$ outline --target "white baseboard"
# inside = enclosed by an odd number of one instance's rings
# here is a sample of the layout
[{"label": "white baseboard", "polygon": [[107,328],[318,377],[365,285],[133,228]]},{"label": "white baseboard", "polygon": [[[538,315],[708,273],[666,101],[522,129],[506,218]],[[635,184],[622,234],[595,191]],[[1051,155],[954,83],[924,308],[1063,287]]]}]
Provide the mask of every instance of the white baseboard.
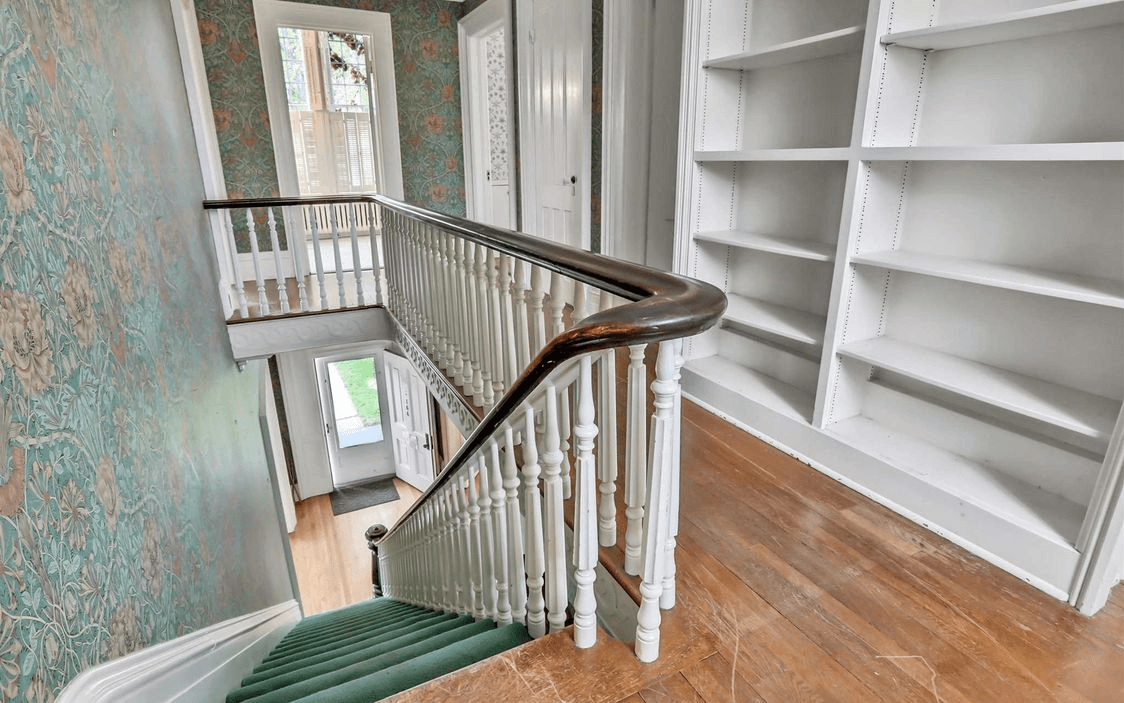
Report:
[{"label": "white baseboard", "polygon": [[225,621],[167,642],[152,646],[96,666],[83,672],[60,693],[55,703],[188,703],[222,701],[301,617],[300,607],[294,599],[262,610]]}]

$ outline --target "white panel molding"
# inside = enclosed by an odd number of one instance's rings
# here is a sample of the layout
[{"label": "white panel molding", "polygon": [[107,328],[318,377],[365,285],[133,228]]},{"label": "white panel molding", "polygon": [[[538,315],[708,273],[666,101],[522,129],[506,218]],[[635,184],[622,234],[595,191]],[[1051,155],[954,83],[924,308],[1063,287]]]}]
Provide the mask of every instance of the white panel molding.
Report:
[{"label": "white panel molding", "polygon": [[227,325],[233,356],[238,361],[267,357],[275,354],[338,345],[381,340],[388,341],[395,338],[390,316],[384,308],[367,308],[356,310],[301,315]]},{"label": "white panel molding", "polygon": [[604,8],[602,185],[602,254],[644,264],[646,255],[648,196],[647,179],[650,149],[653,54],[652,35],[655,8],[650,0],[629,3],[607,3]]},{"label": "white panel molding", "polygon": [[252,613],[230,619],[181,637],[137,651],[86,670],[65,687],[57,699],[57,703],[161,703],[222,700],[252,669],[301,617],[300,607],[294,599]]}]

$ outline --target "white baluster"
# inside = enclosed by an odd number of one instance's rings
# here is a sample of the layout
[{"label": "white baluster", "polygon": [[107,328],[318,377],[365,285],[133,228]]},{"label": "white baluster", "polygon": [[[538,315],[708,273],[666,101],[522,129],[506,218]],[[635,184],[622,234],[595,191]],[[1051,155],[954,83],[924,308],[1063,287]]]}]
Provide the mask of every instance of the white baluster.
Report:
[{"label": "white baluster", "polygon": [[493,563],[497,589],[496,623],[501,626],[512,623],[512,616],[510,590],[509,539],[506,504],[506,494],[503,483],[498,443],[494,439],[489,442],[490,461],[489,466],[489,480],[494,533]]},{"label": "white baluster", "polygon": [[[598,454],[598,467],[600,500],[599,509],[599,540],[601,545],[606,547],[615,545],[617,541],[617,510],[615,502],[616,483],[618,476],[618,464],[616,356],[615,350],[606,350],[598,355],[599,369],[598,373],[600,420],[602,437]],[[607,310],[611,307],[610,296],[607,291],[601,291],[600,310]]]},{"label": "white baluster", "polygon": [[504,365],[502,377],[504,385],[509,388],[513,384],[519,373],[517,354],[517,335],[515,325],[512,296],[513,282],[513,259],[505,255],[499,255],[499,266],[500,305],[502,333],[499,340],[502,346],[502,357]]},{"label": "white baluster", "polygon": [[343,268],[340,246],[339,233],[337,217],[337,207],[334,205],[328,205],[335,267],[335,275],[337,283],[338,293],[338,308],[343,308],[347,307]]},{"label": "white baluster", "polygon": [[310,226],[314,259],[315,272],[318,284],[318,289],[320,300],[320,310],[327,310],[329,307],[327,293],[318,228],[318,220],[315,208],[306,209]]},{"label": "white baluster", "polygon": [[475,404],[483,406],[483,387],[482,352],[484,331],[481,324],[479,315],[480,305],[478,280],[475,266],[476,250],[481,246],[466,241],[465,258],[466,286],[468,293],[469,310],[467,319],[471,320],[472,338],[471,360],[473,373],[472,380],[472,396]]},{"label": "white baluster", "polygon": [[[363,204],[367,209],[368,221],[369,243],[371,251],[373,281],[376,305],[384,305],[383,295],[380,274],[382,268],[379,241],[382,225],[378,216],[379,212],[376,205],[372,203]],[[375,227],[378,221],[380,226]]]},{"label": "white baluster", "polygon": [[449,244],[453,236],[438,230],[437,235],[437,249],[440,265],[439,277],[441,289],[441,297],[438,301],[442,308],[444,316],[446,346],[444,354],[446,362],[446,373],[451,377],[457,377],[457,339],[459,326],[462,321],[455,313],[452,259]]},{"label": "white baluster", "polygon": [[545,293],[550,284],[551,273],[541,267],[532,265],[530,302],[533,337],[530,353],[532,359],[540,352],[547,342],[546,319],[547,314],[544,304]]},{"label": "white baluster", "polygon": [[481,541],[482,571],[482,591],[486,616],[494,620],[498,618],[497,608],[498,596],[494,555],[496,542],[495,527],[492,512],[492,503],[490,485],[490,477],[484,454],[482,452],[477,458],[479,469],[479,496],[478,501]]},{"label": "white baluster", "polygon": [[561,389],[559,406],[560,420],[560,447],[562,455],[561,471],[563,484],[563,497],[570,500],[573,496],[572,489],[572,475],[570,460],[571,413],[571,400],[570,396],[571,386]]},{"label": "white baluster", "polygon": [[596,468],[593,453],[594,441],[598,433],[592,387],[592,356],[587,354],[581,357],[576,411],[577,419],[575,430],[577,445],[576,469],[577,473],[574,524],[574,559],[576,588],[574,602],[574,641],[577,648],[590,648],[596,643],[596,602],[593,585],[596,577],[594,570],[598,558],[596,488]]},{"label": "white baluster", "polygon": [[515,458],[514,435],[513,428],[509,425],[504,428],[504,452],[502,470],[502,483],[505,493],[505,501],[509,551],[509,580],[511,591],[512,620],[526,624],[527,598],[525,571],[524,526],[520,509],[519,490],[520,482]]},{"label": "white baluster", "polygon": [[460,285],[459,272],[460,265],[457,259],[457,238],[452,235],[447,235],[445,239],[447,270],[447,288],[450,297],[445,301],[450,310],[453,324],[452,333],[452,367],[450,376],[455,384],[463,385],[464,366],[465,332],[466,319],[462,309],[464,301]]},{"label": "white baluster", "polygon": [[680,371],[684,362],[683,353],[684,339],[677,339],[672,341],[675,357],[675,372],[673,379],[676,390],[673,398],[670,460],[674,465],[673,473],[674,479],[671,486],[669,537],[667,543],[666,563],[660,605],[661,609],[666,610],[674,608],[676,600],[676,563],[675,559],[676,541],[679,527],[680,475],[681,406],[682,396],[680,389]]},{"label": "white baluster", "polygon": [[437,577],[441,584],[440,610],[448,612],[453,610],[453,589],[451,581],[452,575],[452,552],[449,548],[449,525],[447,515],[447,504],[444,491],[434,494],[432,500],[437,502],[436,509],[436,559],[438,568]]},{"label": "white baluster", "polygon": [[663,580],[665,574],[668,542],[673,521],[671,513],[674,485],[678,483],[678,461],[672,456],[675,445],[673,412],[679,389],[677,380],[679,359],[675,342],[661,342],[656,367],[656,379],[652,385],[655,401],[655,411],[652,418],[649,498],[647,502],[648,516],[645,530],[643,575],[640,587],[641,602],[638,614],[635,651],[641,662],[652,662],[658,657],[659,647],[660,600],[664,591]]},{"label": "white baluster", "polygon": [[303,235],[303,229],[295,217],[292,217],[292,207],[282,207],[283,216],[287,212],[288,216],[285,222],[297,225],[286,230],[286,236],[289,250],[293,263],[295,283],[297,288],[299,309],[303,312],[308,310],[308,303],[305,276],[302,265],[302,254],[301,249],[304,244]]},{"label": "white baluster", "polygon": [[482,376],[482,400],[484,408],[491,408],[495,401],[495,395],[493,382],[493,353],[494,345],[493,338],[496,333],[489,314],[489,301],[490,297],[487,279],[487,263],[491,257],[488,251],[483,245],[477,245],[475,265],[478,304],[477,313],[478,324],[481,329],[480,363]]},{"label": "white baluster", "polygon": [[[568,388],[561,393],[559,408],[560,416],[560,442],[562,457],[561,472],[564,498],[569,500],[572,496],[572,482],[569,455],[570,444],[569,440],[571,428],[570,419],[570,400]],[[550,292],[551,333],[552,337],[556,337],[566,329],[563,314],[571,283],[569,279],[554,272],[551,279]]]},{"label": "white baluster", "polygon": [[287,295],[286,275],[282,264],[281,251],[274,213],[272,207],[267,207],[267,223],[274,259],[275,273],[280,305],[282,313],[286,314],[290,312],[290,307]]},{"label": "white baluster", "polygon": [[505,331],[502,324],[502,318],[498,259],[502,257],[489,251],[486,261],[489,296],[489,332],[492,376],[494,397],[498,399],[504,393],[504,337]]},{"label": "white baluster", "polygon": [[246,218],[252,256],[252,260],[257,288],[258,293],[259,313],[262,316],[267,316],[271,314],[261,267],[260,255],[252,212],[248,207],[246,213]]},{"label": "white baluster", "polygon": [[523,484],[526,508],[526,549],[527,625],[529,633],[534,639],[546,634],[545,601],[543,595],[543,588],[545,580],[543,507],[539,484],[541,469],[535,440],[534,409],[529,406],[524,410],[525,418],[522,449],[523,467]]},{"label": "white baluster", "polygon": [[236,239],[229,209],[223,209],[221,222],[224,223],[229,243],[229,248],[231,257],[233,285],[241,318],[248,318],[248,304],[245,294],[242,274],[240,270]]},{"label": "white baluster", "polygon": [[531,343],[528,317],[527,298],[530,286],[530,276],[531,264],[518,258],[515,262],[514,287],[514,311],[516,347],[518,351],[516,359],[516,378],[530,365],[531,355]]},{"label": "white baluster", "polygon": [[626,520],[624,572],[631,575],[640,575],[643,567],[642,553],[643,527],[647,486],[646,393],[646,368],[644,364],[645,345],[634,345],[629,347],[630,361],[628,370],[625,481]]},{"label": "white baluster", "polygon": [[549,306],[551,317],[551,324],[550,333],[552,338],[562,333],[566,328],[564,320],[564,310],[571,288],[571,279],[553,272],[550,283],[550,301]]},{"label": "white baluster", "polygon": [[357,224],[357,211],[354,204],[348,204],[348,211],[350,222],[350,235],[353,263],[353,270],[357,291],[357,304],[361,307],[366,305],[365,296],[362,278],[362,270],[359,245]]},{"label": "white baluster", "polygon": [[483,555],[481,539],[480,516],[476,484],[474,473],[470,465],[467,471],[466,485],[468,497],[468,508],[471,537],[471,579],[473,610],[473,617],[478,620],[488,617],[483,595]]},{"label": "white baluster", "polygon": [[465,267],[466,251],[469,246],[465,240],[458,238],[454,241],[455,253],[455,264],[457,272],[457,297],[458,311],[462,320],[461,369],[459,384],[466,393],[471,395],[474,375],[473,338],[475,325],[470,316],[470,298],[468,278]]},{"label": "white baluster", "polygon": [[546,603],[550,633],[564,628],[566,616],[565,610],[567,597],[562,482],[560,473],[562,456],[560,445],[557,389],[550,383],[544,384],[545,406],[543,440],[544,511],[545,531],[544,540]]}]

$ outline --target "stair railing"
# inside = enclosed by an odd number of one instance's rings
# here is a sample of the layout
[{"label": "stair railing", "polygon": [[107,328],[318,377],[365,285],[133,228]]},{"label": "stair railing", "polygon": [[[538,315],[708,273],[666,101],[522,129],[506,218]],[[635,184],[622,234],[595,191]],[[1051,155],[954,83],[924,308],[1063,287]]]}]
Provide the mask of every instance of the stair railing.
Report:
[{"label": "stair railing", "polygon": [[[612,547],[623,536],[623,572],[640,578],[635,652],[642,662],[658,658],[660,613],[675,604],[675,543],[678,527],[680,369],[683,339],[715,325],[725,308],[725,295],[709,284],[524,235],[425,210],[375,194],[326,198],[281,198],[207,203],[209,208],[241,209],[357,204],[370,205],[371,242],[378,240],[385,266],[385,305],[403,329],[462,392],[487,412],[478,426],[421,497],[378,542],[379,573],[384,593],[406,602],[493,619],[498,623],[524,622],[534,638],[565,628],[571,608],[575,644],[583,649],[596,643],[595,569],[601,547]],[[619,433],[615,348],[629,348],[623,430]],[[654,408],[648,425],[645,349],[658,343],[652,386]],[[618,449],[623,449],[623,497],[617,506]],[[573,552],[566,560],[566,513],[570,511]]]}]

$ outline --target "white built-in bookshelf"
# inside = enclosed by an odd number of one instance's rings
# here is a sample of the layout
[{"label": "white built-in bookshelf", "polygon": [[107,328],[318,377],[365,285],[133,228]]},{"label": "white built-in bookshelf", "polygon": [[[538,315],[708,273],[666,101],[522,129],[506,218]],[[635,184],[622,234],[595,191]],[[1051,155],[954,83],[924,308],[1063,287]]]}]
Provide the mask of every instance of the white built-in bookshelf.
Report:
[{"label": "white built-in bookshelf", "polygon": [[1114,470],[1109,444],[1119,430],[1124,379],[1124,0],[690,0],[686,24],[676,261],[680,271],[724,288],[730,302],[721,326],[689,342],[683,390],[701,403],[1059,598],[1075,602],[1090,561],[1087,551],[1109,506],[1103,494]]}]

